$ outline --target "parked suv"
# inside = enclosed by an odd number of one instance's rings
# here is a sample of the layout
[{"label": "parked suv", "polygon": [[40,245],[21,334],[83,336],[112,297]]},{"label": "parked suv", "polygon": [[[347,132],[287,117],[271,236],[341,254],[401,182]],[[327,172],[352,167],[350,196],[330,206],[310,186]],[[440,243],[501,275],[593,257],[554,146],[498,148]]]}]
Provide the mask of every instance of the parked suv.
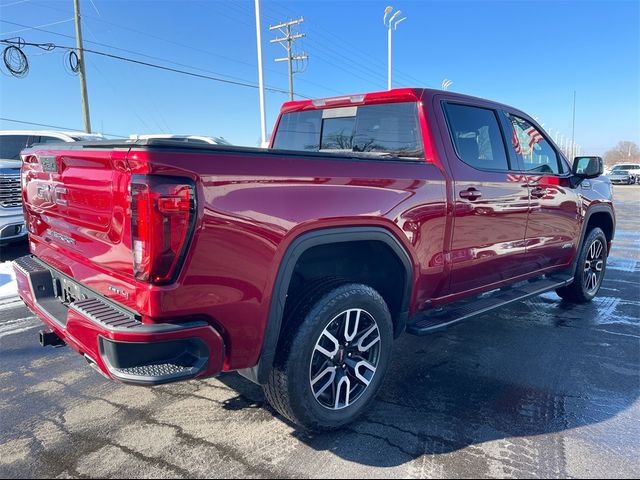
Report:
[{"label": "parked suv", "polygon": [[41,332],[42,345],[66,343],[78,351],[104,376],[128,383],[146,385],[213,376],[223,371],[236,371],[262,386],[269,402],[282,415],[307,429],[340,428],[368,408],[381,385],[391,358],[394,339],[403,333],[426,335],[507,304],[553,290],[567,302],[589,302],[600,289],[615,228],[610,186],[600,157],[577,157],[572,166],[532,117],[510,106],[449,92],[423,89],[400,89],[369,94],[284,103],[269,149],[199,144],[160,139],[58,145],[54,148],[35,147],[23,152],[24,195],[31,254],[14,262],[20,296],[51,330]]},{"label": "parked suv", "polygon": [[27,232],[24,223],[20,183],[20,151],[36,144],[71,142],[82,140],[102,140],[102,135],[93,135],[76,132],[38,131],[17,130],[13,131],[0,131],[0,245],[14,242],[26,239]]}]

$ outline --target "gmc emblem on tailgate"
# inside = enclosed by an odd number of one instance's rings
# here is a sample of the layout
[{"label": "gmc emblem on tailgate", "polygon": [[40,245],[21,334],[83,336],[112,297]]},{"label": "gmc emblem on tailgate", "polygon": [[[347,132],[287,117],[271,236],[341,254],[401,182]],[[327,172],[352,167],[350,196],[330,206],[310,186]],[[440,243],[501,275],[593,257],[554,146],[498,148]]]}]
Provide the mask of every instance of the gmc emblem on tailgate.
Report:
[{"label": "gmc emblem on tailgate", "polygon": [[46,183],[38,183],[36,187],[36,196],[46,202],[59,205],[66,206],[68,201],[60,197],[67,194],[67,188]]}]

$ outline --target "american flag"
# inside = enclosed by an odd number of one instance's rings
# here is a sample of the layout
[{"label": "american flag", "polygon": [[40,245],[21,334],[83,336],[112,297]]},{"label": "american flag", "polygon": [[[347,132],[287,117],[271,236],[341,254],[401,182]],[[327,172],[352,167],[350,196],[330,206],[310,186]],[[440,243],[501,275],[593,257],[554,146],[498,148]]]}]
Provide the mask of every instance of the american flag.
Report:
[{"label": "american flag", "polygon": [[533,147],[533,145],[543,140],[543,136],[532,126],[525,130],[525,132],[530,138],[529,143],[529,147]]},{"label": "american flag", "polygon": [[513,127],[512,130],[512,139],[511,137],[512,144],[515,150],[516,154],[520,155],[522,152],[515,127]]}]

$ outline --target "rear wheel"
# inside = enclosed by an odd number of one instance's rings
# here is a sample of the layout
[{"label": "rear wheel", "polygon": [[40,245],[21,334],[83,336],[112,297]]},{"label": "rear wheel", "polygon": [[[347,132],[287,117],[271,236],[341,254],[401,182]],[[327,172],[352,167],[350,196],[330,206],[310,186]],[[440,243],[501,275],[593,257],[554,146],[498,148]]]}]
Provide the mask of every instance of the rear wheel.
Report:
[{"label": "rear wheel", "polygon": [[267,400],[281,414],[296,424],[311,430],[329,430],[338,428],[352,421],[370,405],[381,384],[389,364],[393,338],[391,317],[385,302],[378,292],[365,284],[330,285],[311,296],[305,295],[306,299],[290,312],[283,330],[274,366],[264,390]]},{"label": "rear wheel", "polygon": [[602,229],[596,227],[589,231],[585,238],[577,261],[577,265],[573,283],[567,287],[563,287],[557,290],[558,295],[565,300],[577,303],[583,303],[591,301],[597,294],[601,286],[605,274],[607,257],[607,239]]}]

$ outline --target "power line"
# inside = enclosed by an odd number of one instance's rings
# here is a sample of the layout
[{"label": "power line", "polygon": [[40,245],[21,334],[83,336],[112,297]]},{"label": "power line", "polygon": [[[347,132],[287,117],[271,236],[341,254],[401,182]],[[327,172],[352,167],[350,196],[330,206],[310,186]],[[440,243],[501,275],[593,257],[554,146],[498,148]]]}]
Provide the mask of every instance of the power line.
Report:
[{"label": "power line", "polygon": [[[102,18],[84,14],[83,20],[90,19],[108,25],[167,43],[218,58],[255,68],[255,64],[235,58],[229,57],[200,48],[182,43],[116,23],[105,20]],[[230,78],[238,78],[231,76],[222,74],[199,68],[194,67],[136,52],[112,46],[108,46],[99,42],[92,42],[85,39],[85,43],[89,43],[104,46],[118,50],[164,61],[174,64],[223,76]],[[323,84],[315,82],[307,78],[300,78],[301,81],[334,93],[344,93],[333,88],[328,87]],[[52,6],[49,4],[38,4],[38,7],[42,7],[61,12],[68,13],[68,10]],[[265,70],[278,75],[287,75],[275,69],[265,68]],[[228,18],[246,25],[251,25],[234,17],[225,16]],[[49,33],[69,38],[75,38],[55,32],[47,31]],[[240,6],[234,3],[225,4],[226,8]],[[3,22],[17,24],[0,19]],[[23,0],[29,2],[32,0]]]},{"label": "power line", "polygon": [[[143,57],[161,61],[171,64],[220,76],[244,82],[248,82],[241,78],[177,62],[160,57],[154,56],[104,43],[95,41],[84,40],[84,43],[88,43],[119,51],[125,52]],[[242,64],[254,67],[252,63],[231,59],[227,57],[217,55],[211,52],[193,47],[190,47],[185,44],[178,43],[149,34],[150,37],[154,38],[186,48],[214,56],[218,56]],[[0,19],[0,22],[35,30],[70,39],[75,39],[74,36],[40,28]],[[305,82],[335,93],[342,93],[338,91],[307,79],[305,79]],[[267,86],[267,90],[275,91],[279,93],[283,93],[276,87],[271,87]],[[265,69],[268,71],[281,75],[286,75],[281,72],[273,69]],[[127,30],[129,28],[113,24],[113,25]],[[145,33],[134,30],[138,34],[146,35]],[[304,95],[298,95],[304,98],[311,98]],[[88,18],[84,14],[83,18]]]},{"label": "power line", "polygon": [[[259,89],[258,85],[247,82],[230,80],[178,69],[138,60],[122,56],[90,49],[83,48],[82,51],[88,53],[140,65],[193,77],[210,80],[233,85]],[[20,46],[28,46],[41,47],[45,45],[50,46],[54,49],[56,48],[68,50],[76,50],[72,47],[51,43],[36,43],[3,39],[0,43],[11,46],[21,45]],[[265,89],[274,92],[287,94],[287,90],[278,89],[270,87],[265,87]],[[312,98],[299,94],[301,97],[309,99]]]},{"label": "power line", "polygon": [[[46,124],[31,122],[24,121],[0,117],[0,121],[3,121],[15,123],[43,127],[52,128],[69,131],[80,131],[80,129],[59,126]],[[123,135],[107,133],[103,134],[111,137],[128,138],[127,136]]]},{"label": "power line", "polygon": [[[115,50],[124,52],[151,59],[156,60],[183,67],[201,71],[212,74],[240,81],[246,81],[246,80],[236,77],[189,65],[177,62],[163,58],[115,46],[99,42],[87,40],[83,42]],[[26,27],[35,30],[70,39],[75,39],[74,36],[30,26],[1,19],[0,22],[6,23],[17,26]]]},{"label": "power line", "polygon": [[[251,67],[255,67],[254,64],[222,55],[206,50],[172,40],[150,33],[138,30],[130,27],[105,20],[101,18],[89,15],[83,15],[83,19],[90,19],[98,22],[141,35],[194,51],[220,58],[233,62],[243,64]],[[61,12],[67,12],[67,10],[51,6],[52,5],[37,5]],[[270,70],[276,73],[281,74],[281,73],[275,70]],[[248,25],[246,22],[239,22]],[[232,20],[234,18],[226,16]],[[91,42],[93,43],[100,44],[97,42]],[[113,48],[120,49],[116,47],[110,47]]]},{"label": "power line", "polygon": [[[372,86],[377,84],[357,73],[361,73],[384,77],[387,66],[382,60],[357,47],[351,42],[333,32],[308,25],[308,30],[316,36],[326,38],[326,43],[341,48],[335,44],[340,42],[344,47],[344,51],[339,52],[325,45],[315,44],[313,49],[327,52],[327,56],[323,58],[324,63],[331,65],[343,72],[347,72],[354,77],[369,82]],[[152,38],[171,44],[234,62],[254,67],[254,64],[215,53],[133,28],[108,21],[102,18],[85,14],[82,19],[89,19]],[[249,18],[253,15],[248,5],[241,2],[226,2],[224,7]],[[421,85],[425,82],[397,69],[393,72],[397,78],[405,81],[409,85],[414,84]],[[293,10],[273,2],[268,3],[270,8],[279,10],[283,16],[289,16],[293,14]],[[300,81],[337,93],[344,93],[313,81],[301,76]],[[69,13],[66,9],[56,7],[49,4],[37,4],[42,7],[60,12]],[[250,25],[237,17],[228,16],[221,12],[216,13],[245,25]],[[274,22],[278,22],[278,18],[263,11],[262,16]],[[265,70],[282,76],[283,73],[273,69],[266,68]],[[365,64],[377,64],[379,70]],[[349,55],[344,54],[349,51]],[[326,58],[331,57],[331,61]],[[356,66],[357,70],[352,69]]]},{"label": "power line", "polygon": [[3,23],[13,24],[17,26],[26,27],[18,30],[7,32],[0,33],[1,36],[9,35],[35,29],[37,30],[43,27],[53,26],[56,25],[73,21],[75,18],[69,18],[69,19],[53,22],[33,27],[17,24],[3,20],[2,19]]},{"label": "power line", "polygon": [[[228,57],[206,50],[172,40],[156,35],[112,22],[93,16],[87,15],[83,15],[83,19],[89,19],[109,25],[141,35],[191,50],[227,60],[233,62],[253,67],[256,66],[254,64],[233,58]],[[356,61],[339,54],[336,55],[344,57],[343,66],[337,65],[324,56],[322,57],[322,61],[338,69],[342,72],[346,71],[352,76],[365,81],[370,82],[370,80],[360,75],[352,69]],[[229,2],[224,6],[241,15],[252,16],[251,12],[238,3]],[[305,83],[319,87],[330,92],[340,94],[345,92],[334,89],[313,81],[307,78],[301,77],[299,80]],[[52,10],[66,13],[67,10],[48,5],[41,5]],[[273,16],[262,12],[262,16],[276,23],[279,21]],[[237,17],[233,17],[222,15],[228,18],[245,25],[249,25],[248,23],[241,20]],[[275,69],[265,68],[265,70],[278,75],[287,75]],[[380,75],[377,71],[373,74]],[[328,56],[334,56],[330,52]]]}]

